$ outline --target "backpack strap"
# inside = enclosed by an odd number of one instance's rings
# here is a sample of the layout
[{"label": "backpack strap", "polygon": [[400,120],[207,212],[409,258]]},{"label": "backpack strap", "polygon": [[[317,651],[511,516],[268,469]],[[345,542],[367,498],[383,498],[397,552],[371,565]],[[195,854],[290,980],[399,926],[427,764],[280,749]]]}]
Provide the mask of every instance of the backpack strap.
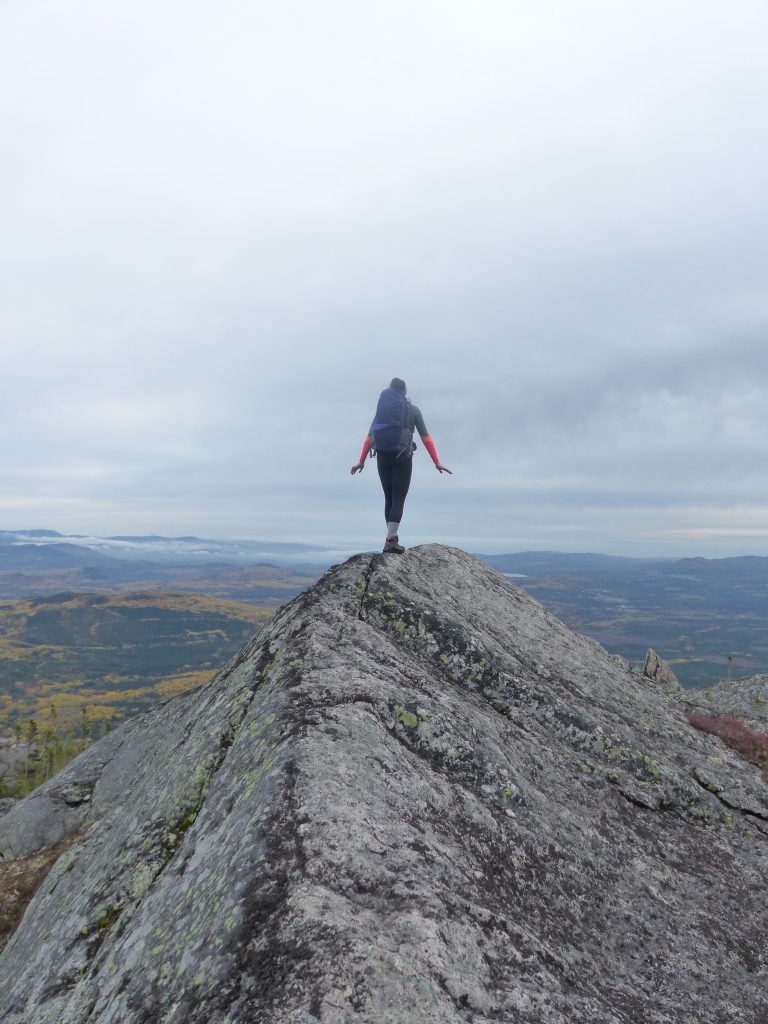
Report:
[{"label": "backpack strap", "polygon": [[404,422],[404,431],[407,435],[407,440],[403,446],[397,452],[397,459],[407,451],[411,456],[416,447],[413,441],[413,435],[415,427],[415,415],[414,408],[410,400],[406,398],[406,414]]},{"label": "backpack strap", "polygon": [[407,423],[407,428],[413,433],[415,429],[415,411],[413,406],[410,400],[407,400],[408,404]]}]

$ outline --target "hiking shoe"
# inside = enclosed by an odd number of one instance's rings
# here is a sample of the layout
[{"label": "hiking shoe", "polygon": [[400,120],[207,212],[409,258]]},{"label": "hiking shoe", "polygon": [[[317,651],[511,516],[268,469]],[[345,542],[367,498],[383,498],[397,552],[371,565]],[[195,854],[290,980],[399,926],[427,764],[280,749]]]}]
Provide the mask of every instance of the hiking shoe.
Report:
[{"label": "hiking shoe", "polygon": [[404,553],[406,549],[401,545],[399,544],[397,535],[393,538],[386,538],[383,553],[396,553],[400,554]]}]

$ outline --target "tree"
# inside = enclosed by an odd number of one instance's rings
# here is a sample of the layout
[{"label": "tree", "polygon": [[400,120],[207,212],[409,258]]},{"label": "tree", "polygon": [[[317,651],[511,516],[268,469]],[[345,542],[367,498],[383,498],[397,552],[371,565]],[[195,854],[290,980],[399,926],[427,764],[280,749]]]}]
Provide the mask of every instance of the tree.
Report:
[{"label": "tree", "polygon": [[53,774],[53,770],[55,758],[55,749],[53,745],[56,739],[56,734],[50,728],[45,731],[44,738],[43,763],[43,781],[45,781]]},{"label": "tree", "polygon": [[38,736],[38,727],[35,719],[29,719],[27,729],[27,734],[26,738],[27,746],[25,753],[25,769],[24,773],[25,783],[28,783],[29,775],[30,761],[36,750],[35,744]]}]

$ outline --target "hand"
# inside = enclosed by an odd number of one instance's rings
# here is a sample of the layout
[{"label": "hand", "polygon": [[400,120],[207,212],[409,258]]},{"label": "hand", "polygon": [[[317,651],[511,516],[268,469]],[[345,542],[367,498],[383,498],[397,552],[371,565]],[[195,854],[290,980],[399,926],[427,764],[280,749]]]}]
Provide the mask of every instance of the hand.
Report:
[{"label": "hand", "polygon": [[354,475],[355,473],[364,469],[364,462],[360,461],[351,468],[351,474]]},{"label": "hand", "polygon": [[439,462],[435,464],[437,470],[442,473],[445,472],[449,474],[449,475],[453,475],[451,470]]}]

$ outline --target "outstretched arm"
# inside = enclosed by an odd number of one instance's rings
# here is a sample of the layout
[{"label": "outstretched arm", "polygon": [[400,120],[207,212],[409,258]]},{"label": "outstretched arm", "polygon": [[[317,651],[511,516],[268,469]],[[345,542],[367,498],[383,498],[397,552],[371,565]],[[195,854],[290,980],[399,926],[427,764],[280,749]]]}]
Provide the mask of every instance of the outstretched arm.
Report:
[{"label": "outstretched arm", "polygon": [[358,463],[351,468],[351,474],[353,475],[357,472],[363,470],[366,456],[367,456],[371,446],[371,438],[369,434],[365,439],[363,445]]},{"label": "outstretched arm", "polygon": [[452,475],[452,471],[442,464],[439,460],[433,440],[430,435],[426,434],[420,437],[424,445],[424,446],[430,455],[437,470],[441,472],[446,472]]},{"label": "outstretched arm", "polygon": [[452,475],[452,471],[442,464],[439,459],[433,439],[428,433],[421,412],[417,411],[415,422],[415,426],[418,431],[425,448],[429,454],[437,470],[442,473],[446,472]]}]

